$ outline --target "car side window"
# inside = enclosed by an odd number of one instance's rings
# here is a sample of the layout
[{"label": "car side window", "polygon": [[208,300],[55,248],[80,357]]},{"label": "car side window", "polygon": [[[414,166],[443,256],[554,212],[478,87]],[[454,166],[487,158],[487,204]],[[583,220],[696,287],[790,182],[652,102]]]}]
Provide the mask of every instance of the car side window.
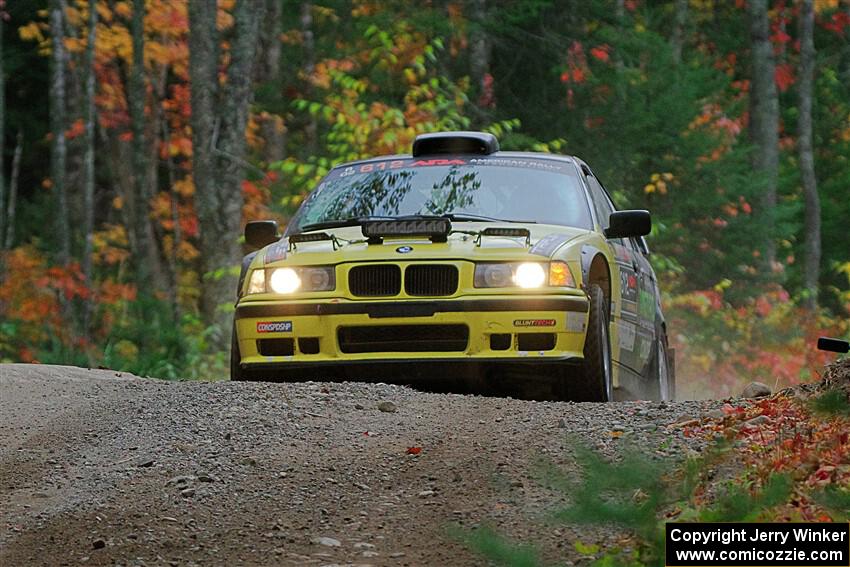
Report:
[{"label": "car side window", "polygon": [[590,189],[591,195],[596,213],[600,226],[604,229],[608,228],[610,214],[615,210],[609,200],[602,186],[593,174],[586,170],[585,172],[588,185]]},{"label": "car side window", "polygon": [[638,238],[634,238],[632,239],[634,247],[639,251],[645,256],[649,256],[649,250],[646,241],[642,236]]}]

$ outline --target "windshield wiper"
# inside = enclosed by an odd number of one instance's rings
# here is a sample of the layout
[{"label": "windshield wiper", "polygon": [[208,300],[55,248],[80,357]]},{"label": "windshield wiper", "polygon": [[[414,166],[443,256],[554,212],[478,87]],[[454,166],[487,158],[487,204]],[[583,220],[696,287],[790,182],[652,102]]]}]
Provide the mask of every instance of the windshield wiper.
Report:
[{"label": "windshield wiper", "polygon": [[449,219],[449,220],[461,222],[502,222],[511,223],[536,224],[536,221],[520,220],[513,220],[497,218],[487,216],[468,213],[448,213],[441,216]]}]

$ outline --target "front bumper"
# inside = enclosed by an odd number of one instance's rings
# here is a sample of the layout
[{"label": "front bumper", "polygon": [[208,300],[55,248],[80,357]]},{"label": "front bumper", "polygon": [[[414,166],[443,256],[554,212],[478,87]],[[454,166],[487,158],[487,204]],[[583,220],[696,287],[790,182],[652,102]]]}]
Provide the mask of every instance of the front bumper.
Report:
[{"label": "front bumper", "polygon": [[253,301],[243,299],[236,307],[236,331],[242,367],[247,369],[312,367],[375,362],[480,362],[501,363],[558,361],[582,358],[588,314],[588,299],[583,295],[548,295],[544,296],[494,296],[437,300],[399,300],[371,301],[335,299],[320,301]]}]

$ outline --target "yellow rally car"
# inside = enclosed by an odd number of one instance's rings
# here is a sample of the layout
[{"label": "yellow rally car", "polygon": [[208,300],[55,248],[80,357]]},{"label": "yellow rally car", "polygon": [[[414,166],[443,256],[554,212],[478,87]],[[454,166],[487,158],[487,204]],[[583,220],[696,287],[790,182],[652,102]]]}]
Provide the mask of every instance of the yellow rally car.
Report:
[{"label": "yellow rally car", "polygon": [[259,249],[244,259],[236,306],[231,359],[232,380],[364,379],[388,381],[434,380],[465,377],[476,387],[496,385],[522,397],[531,384],[548,383],[550,395],[577,400],[608,401],[621,389],[624,397],[672,398],[674,381],[656,280],[643,237],[651,231],[648,211],[616,211],[604,188],[586,164],[575,157],[519,152],[502,152],[494,135],[474,132],[447,132],[421,135],[414,142],[411,155],[386,156],[341,165],[332,170],[307,197],[281,238],[273,221],[250,221],[245,228],[246,243]]}]

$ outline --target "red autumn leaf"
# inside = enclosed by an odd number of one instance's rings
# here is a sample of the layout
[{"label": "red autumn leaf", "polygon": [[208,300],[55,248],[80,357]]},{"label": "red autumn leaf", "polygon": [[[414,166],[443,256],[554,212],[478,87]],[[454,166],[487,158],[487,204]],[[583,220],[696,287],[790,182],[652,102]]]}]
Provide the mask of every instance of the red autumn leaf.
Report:
[{"label": "red autumn leaf", "polygon": [[850,15],[841,11],[839,11],[832,15],[831,20],[823,24],[823,27],[827,30],[839,35],[843,35],[844,31],[844,28],[850,26]]},{"label": "red autumn leaf", "polygon": [[783,44],[787,43],[791,40],[791,36],[782,29],[778,29],[770,38],[774,44]]},{"label": "red autumn leaf", "polygon": [[406,454],[413,455],[418,455],[421,453],[422,449],[421,447],[408,447],[406,453]]},{"label": "red autumn leaf", "polygon": [[796,79],[794,73],[793,67],[789,64],[777,65],[775,72],[775,81],[777,86],[781,92],[787,91],[790,86],[793,85]]},{"label": "red autumn leaf", "polygon": [[585,81],[585,73],[583,69],[577,67],[572,70],[572,78],[575,83],[581,83]]},{"label": "red autumn leaf", "polygon": [[599,47],[595,47],[590,50],[591,55],[600,61],[605,62],[609,62],[609,54],[606,46],[601,46]]},{"label": "red autumn leaf", "polygon": [[65,135],[67,139],[73,139],[79,137],[85,133],[85,127],[84,123],[82,119],[78,119],[72,123],[70,128],[66,131]]}]

